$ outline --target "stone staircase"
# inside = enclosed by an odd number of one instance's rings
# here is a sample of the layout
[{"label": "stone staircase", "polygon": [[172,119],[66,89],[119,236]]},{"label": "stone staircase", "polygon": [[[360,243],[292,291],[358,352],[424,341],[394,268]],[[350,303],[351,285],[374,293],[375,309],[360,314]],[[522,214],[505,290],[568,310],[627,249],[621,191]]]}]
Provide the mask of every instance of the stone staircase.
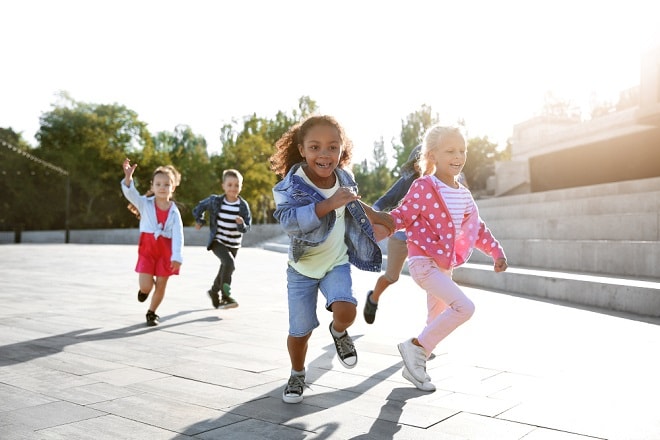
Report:
[{"label": "stone staircase", "polygon": [[[469,262],[454,271],[454,280],[459,284],[524,296],[556,301],[645,317],[660,318],[660,178],[653,178],[543,192],[478,200],[480,215],[504,247],[510,268],[504,273],[497,274],[493,272],[490,258],[475,250]],[[288,241],[285,235],[264,244],[263,248],[286,253]],[[383,241],[380,246],[386,251],[386,245]]]},{"label": "stone staircase", "polygon": [[481,215],[505,249],[510,267],[505,274],[494,274],[491,260],[476,250],[469,263],[455,271],[454,278],[458,283],[521,295],[535,297],[644,316],[660,317],[660,178],[646,179],[479,200],[478,203]]}]

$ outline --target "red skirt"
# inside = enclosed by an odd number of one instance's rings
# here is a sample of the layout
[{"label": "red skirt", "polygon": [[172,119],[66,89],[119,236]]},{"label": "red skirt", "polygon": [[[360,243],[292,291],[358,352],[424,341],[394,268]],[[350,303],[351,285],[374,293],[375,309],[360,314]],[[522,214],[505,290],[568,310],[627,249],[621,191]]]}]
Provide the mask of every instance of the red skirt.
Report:
[{"label": "red skirt", "polygon": [[171,266],[172,246],[172,239],[161,236],[156,240],[154,234],[148,233],[141,233],[138,246],[138,260],[136,266],[135,271],[139,273],[144,273],[161,277],[166,277],[179,274],[179,270],[173,270]]}]

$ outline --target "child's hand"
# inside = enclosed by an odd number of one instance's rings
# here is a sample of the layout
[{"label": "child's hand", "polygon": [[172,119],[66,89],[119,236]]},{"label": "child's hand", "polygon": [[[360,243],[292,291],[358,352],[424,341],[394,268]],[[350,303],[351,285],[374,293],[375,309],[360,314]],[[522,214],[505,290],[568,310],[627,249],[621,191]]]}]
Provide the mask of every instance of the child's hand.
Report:
[{"label": "child's hand", "polygon": [[387,229],[384,225],[377,223],[372,225],[376,242],[379,242],[384,239],[390,236],[391,234],[388,228]]},{"label": "child's hand", "polygon": [[505,271],[508,267],[507,262],[505,258],[500,258],[495,261],[494,266],[494,270],[496,273]]},{"label": "child's hand", "polygon": [[236,218],[235,219],[237,224],[243,224],[244,222],[243,218],[240,216],[236,216]]},{"label": "child's hand", "polygon": [[344,206],[353,201],[360,199],[360,196],[356,195],[351,188],[347,187],[341,187],[326,201],[330,202],[334,210],[342,206]]},{"label": "child's hand", "polygon": [[135,164],[131,166],[130,161],[127,157],[123,163],[123,168],[125,175],[125,180],[129,183],[131,179],[132,180],[133,173],[137,166],[137,164]]},{"label": "child's hand", "polygon": [[200,230],[202,227],[203,226],[199,223],[195,223],[195,228],[196,230]]},{"label": "child's hand", "polygon": [[393,217],[389,213],[378,211],[372,211],[370,221],[374,227],[378,225],[383,227],[388,230],[388,236],[394,233],[395,229]]},{"label": "child's hand", "polygon": [[178,271],[179,270],[181,266],[181,262],[175,261],[171,261],[171,270],[176,271]]}]

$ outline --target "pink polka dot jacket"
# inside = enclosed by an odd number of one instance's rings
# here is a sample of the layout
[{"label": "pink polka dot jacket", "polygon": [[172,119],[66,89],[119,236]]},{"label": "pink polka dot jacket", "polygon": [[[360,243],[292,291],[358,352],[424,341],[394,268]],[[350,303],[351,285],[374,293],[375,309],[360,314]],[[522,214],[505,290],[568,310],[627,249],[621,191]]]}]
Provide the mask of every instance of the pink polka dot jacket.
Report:
[{"label": "pink polka dot jacket", "polygon": [[439,189],[435,184],[432,176],[428,175],[416,179],[398,207],[390,212],[394,219],[397,230],[406,229],[408,253],[409,257],[420,256],[432,257],[440,267],[446,269],[459,266],[467,261],[475,247],[495,260],[505,257],[504,250],[480,217],[475,202],[473,211],[464,217],[461,227],[456,231],[448,209]]}]

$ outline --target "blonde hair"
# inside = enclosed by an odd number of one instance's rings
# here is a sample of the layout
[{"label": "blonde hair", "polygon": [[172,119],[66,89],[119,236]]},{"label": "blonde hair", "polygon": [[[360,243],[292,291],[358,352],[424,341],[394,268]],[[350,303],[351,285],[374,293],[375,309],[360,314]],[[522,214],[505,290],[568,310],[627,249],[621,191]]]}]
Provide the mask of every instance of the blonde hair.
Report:
[{"label": "blonde hair", "polygon": [[427,130],[424,136],[419,162],[419,166],[422,175],[429,175],[435,173],[435,163],[429,159],[431,153],[441,147],[445,141],[451,138],[459,138],[465,143],[465,138],[460,128],[449,126],[434,125]]}]

